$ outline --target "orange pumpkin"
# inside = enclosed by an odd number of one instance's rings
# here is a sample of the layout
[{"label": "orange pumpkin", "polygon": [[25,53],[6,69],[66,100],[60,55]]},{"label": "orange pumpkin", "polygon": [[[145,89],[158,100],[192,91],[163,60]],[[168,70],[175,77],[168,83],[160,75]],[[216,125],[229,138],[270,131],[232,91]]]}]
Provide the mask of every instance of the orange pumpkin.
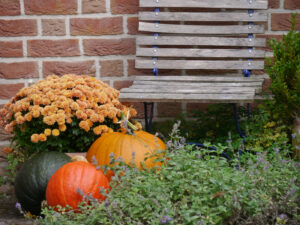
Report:
[{"label": "orange pumpkin", "polygon": [[89,162],[93,161],[94,156],[99,166],[106,165],[110,166],[110,158],[112,153],[115,158],[121,157],[123,161],[127,164],[131,164],[134,160],[136,166],[141,169],[142,167],[141,162],[143,162],[147,156],[148,158],[145,163],[146,168],[152,168],[156,165],[160,167],[161,163],[153,161],[157,158],[154,157],[148,157],[152,155],[158,152],[158,150],[165,150],[166,146],[161,139],[147,132],[143,131],[134,131],[133,135],[130,134],[117,132],[107,133],[104,134],[94,142],[88,151],[86,157]]},{"label": "orange pumpkin", "polygon": [[71,162],[66,164],[56,171],[50,179],[46,191],[46,198],[49,205],[56,208],[57,204],[63,207],[69,206],[76,210],[78,207],[78,205],[83,199],[82,193],[83,194],[91,196],[96,199],[103,200],[105,199],[105,196],[101,195],[99,187],[109,190],[109,183],[106,177],[101,170],[97,170],[96,167],[87,162],[81,161],[77,161],[75,162]]}]

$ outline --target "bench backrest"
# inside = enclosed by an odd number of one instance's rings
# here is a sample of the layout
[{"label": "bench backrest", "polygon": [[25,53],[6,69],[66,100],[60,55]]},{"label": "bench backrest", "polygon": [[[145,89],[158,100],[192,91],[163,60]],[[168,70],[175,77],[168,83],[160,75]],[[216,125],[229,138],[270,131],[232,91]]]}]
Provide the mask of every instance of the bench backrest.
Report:
[{"label": "bench backrest", "polygon": [[261,47],[265,47],[266,41],[264,38],[256,38],[256,34],[264,33],[264,24],[267,20],[267,15],[264,11],[268,6],[268,0],[140,0],[140,6],[142,10],[139,14],[139,30],[143,33],[137,37],[136,68],[151,69],[176,69],[183,70],[187,69],[208,70],[259,70],[264,69],[264,59],[265,55]]}]

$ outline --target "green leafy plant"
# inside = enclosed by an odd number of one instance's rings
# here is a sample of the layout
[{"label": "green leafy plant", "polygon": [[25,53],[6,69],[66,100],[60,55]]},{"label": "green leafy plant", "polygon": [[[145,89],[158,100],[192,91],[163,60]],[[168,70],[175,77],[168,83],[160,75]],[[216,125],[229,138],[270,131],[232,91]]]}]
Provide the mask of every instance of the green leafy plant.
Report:
[{"label": "green leafy plant", "polygon": [[[190,143],[194,142],[199,143],[209,142],[214,144],[221,143],[224,147],[230,143],[232,150],[224,149],[230,156],[240,150],[242,140],[236,129],[232,108],[227,105],[221,104],[216,104],[208,107],[206,111],[194,111],[195,120],[189,121],[182,116],[175,118],[181,121],[181,125],[178,132],[182,136]],[[269,111],[267,111],[268,107],[264,104],[260,104],[257,108],[252,110],[249,117],[247,116],[245,107],[239,107],[240,123],[242,129],[246,134],[244,148],[253,153],[266,151],[273,152],[274,148],[289,149],[292,147],[289,139],[288,128],[280,119],[274,120]],[[159,124],[154,124],[153,130],[161,131],[166,138],[172,129],[171,124],[175,122],[175,120],[169,120]]]},{"label": "green leafy plant", "polygon": [[259,105],[259,109],[254,113],[252,114],[247,123],[246,128],[246,132],[247,136],[245,139],[245,148],[253,153],[262,152],[273,152],[275,148],[291,150],[291,144],[289,138],[288,131],[288,127],[280,120],[273,120],[269,112],[264,109],[266,107],[263,105]]},{"label": "green leafy plant", "polygon": [[280,118],[289,126],[293,124],[295,117],[299,116],[300,110],[300,32],[297,32],[295,28],[296,22],[296,14],[293,14],[291,22],[291,28],[288,34],[284,35],[281,41],[271,40],[270,45],[273,50],[274,55],[272,59],[268,58],[267,63],[266,70],[272,82],[269,88],[273,95],[274,101],[270,104],[270,108],[272,112],[275,119]]},{"label": "green leafy plant", "polygon": [[57,213],[47,206],[43,211],[44,218],[39,219],[40,224],[102,224],[106,225],[139,224],[181,224],[185,225],[194,224],[226,224],[255,224],[259,225],[272,224],[276,221],[289,224],[297,224],[300,218],[298,204],[300,190],[299,181],[299,165],[289,158],[284,149],[270,153],[259,153],[255,155],[246,153],[242,155],[240,160],[233,159],[229,161],[220,156],[225,146],[217,146],[217,151],[212,155],[210,150],[204,149],[195,150],[193,146],[184,144],[184,140],[178,133],[178,124],[171,133],[171,138],[168,144],[168,150],[164,164],[160,170],[140,170],[134,167],[129,167],[121,162],[115,167],[115,175],[112,179],[111,190],[104,202],[100,203],[91,201],[91,205],[82,204],[80,214],[62,209],[62,213]]},{"label": "green leafy plant", "polygon": [[[177,117],[173,120],[169,120],[161,122],[157,122],[153,124],[152,128],[153,132],[158,131],[167,137],[172,128],[174,123],[179,120],[181,121],[180,132],[181,135],[188,139],[189,142],[203,142],[207,141],[214,142],[225,142],[228,138],[228,132],[231,132],[232,137],[238,137],[239,135],[236,130],[234,118],[233,110],[231,105],[223,104],[212,104],[208,105],[205,111],[196,110],[192,112],[194,120],[190,120],[186,119],[186,115],[182,114]],[[246,118],[246,109],[243,107],[239,107],[238,110],[241,118]],[[241,124],[244,130],[245,128],[245,119],[242,119]]]}]

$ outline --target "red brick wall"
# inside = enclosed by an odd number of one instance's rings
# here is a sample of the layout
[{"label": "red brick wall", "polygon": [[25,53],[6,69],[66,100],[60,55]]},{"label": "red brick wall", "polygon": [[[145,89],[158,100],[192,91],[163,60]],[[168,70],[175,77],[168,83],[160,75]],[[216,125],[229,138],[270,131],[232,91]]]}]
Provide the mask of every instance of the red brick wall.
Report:
[{"label": "red brick wall", "polygon": [[[134,68],[135,42],[135,36],[137,32],[137,22],[138,0],[0,0],[0,105],[6,103],[20,88],[45,77],[51,74],[56,74],[60,75],[66,73],[87,74],[107,82],[118,89],[130,85],[130,79],[133,75],[144,74],[150,74],[150,70],[138,70]],[[300,31],[300,0],[269,0],[269,20],[266,37],[279,37],[289,29],[290,12],[299,12],[297,27]],[[203,107],[196,104],[184,105],[172,103],[168,104],[158,104],[155,110],[156,119],[175,115],[190,109]],[[138,109],[142,110],[142,104],[134,104]]]}]

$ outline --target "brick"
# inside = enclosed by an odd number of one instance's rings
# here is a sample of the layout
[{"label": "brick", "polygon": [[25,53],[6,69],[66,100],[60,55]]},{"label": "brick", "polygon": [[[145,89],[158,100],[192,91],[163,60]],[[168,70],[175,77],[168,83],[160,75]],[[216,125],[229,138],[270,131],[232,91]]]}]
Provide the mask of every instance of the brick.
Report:
[{"label": "brick", "polygon": [[270,92],[269,88],[272,82],[271,83],[271,79],[267,78],[266,78],[263,83],[263,88],[262,86],[263,92],[264,93],[271,93],[271,90]]},{"label": "brick", "polygon": [[122,81],[118,80],[120,81],[114,81],[113,83],[113,87],[118,90],[121,90],[119,89],[130,87],[133,83],[133,81],[127,80],[120,80]]},{"label": "brick", "polygon": [[66,30],[65,21],[64,19],[42,19],[42,35],[45,36],[62,36],[66,34]]},{"label": "brick", "polygon": [[79,45],[78,40],[72,39],[68,39],[64,40],[28,40],[27,44],[28,56],[33,57],[48,57],[63,56],[67,57],[68,56],[79,56],[80,54]]},{"label": "brick", "polygon": [[285,0],[284,3],[284,7],[285,9],[289,9],[293,10],[296,9],[300,9],[300,1],[298,0]]},{"label": "brick", "polygon": [[137,0],[111,0],[111,8],[112,14],[136,14],[138,13],[139,5],[139,1]]},{"label": "brick", "polygon": [[56,15],[77,14],[77,0],[48,0],[44,1],[38,0],[24,0],[25,14],[30,15]]},{"label": "brick", "polygon": [[[152,70],[153,69],[139,69],[135,68],[135,60],[131,59],[129,60],[128,61],[128,75],[131,76],[136,76],[149,75],[153,75]],[[159,70],[159,75],[180,75],[180,70]]]},{"label": "brick", "polygon": [[268,1],[269,5],[268,3],[269,8],[279,8],[280,6],[280,0],[270,0]]},{"label": "brick", "polygon": [[127,19],[127,22],[128,34],[134,35],[138,34],[138,17],[131,17]]},{"label": "brick", "polygon": [[15,96],[15,95],[20,89],[24,87],[24,83],[17,83],[15,84],[0,84],[0,99],[9,99]]},{"label": "brick", "polygon": [[206,111],[207,107],[212,104],[210,103],[187,103],[186,107],[187,113],[187,114],[189,117],[193,117],[195,116],[194,113],[196,111]]},{"label": "brick", "polygon": [[102,77],[123,76],[124,73],[123,68],[123,60],[101,60],[100,63],[100,76]]},{"label": "brick", "polygon": [[101,81],[109,85],[110,85],[110,81],[108,80],[104,80],[100,79]]},{"label": "brick", "polygon": [[267,43],[265,48],[261,48],[264,49],[266,51],[272,51],[272,50],[269,43],[270,40],[275,39],[278,41],[282,39],[282,35],[271,35],[259,34],[255,36],[258,38],[266,38],[267,42],[265,43]]},{"label": "brick", "polygon": [[[292,18],[290,13],[273,13],[271,18],[272,20],[271,26],[273,31],[285,31],[289,30],[291,26],[290,19]],[[296,30],[300,30],[300,14],[297,15]]]},{"label": "brick", "polygon": [[95,66],[95,62],[93,60],[89,60],[89,61],[66,62],[58,61],[47,61],[43,62],[43,72],[44,76],[56,74],[54,75],[74,74],[80,75],[83,74],[93,76],[95,76],[96,70]]},{"label": "brick", "polygon": [[23,36],[36,36],[37,34],[37,24],[36,20],[32,19],[21,19],[17,20],[0,20],[0,36],[10,37]]},{"label": "brick", "polygon": [[131,59],[129,60],[128,61],[128,75],[131,76],[142,75],[140,76],[145,75],[152,75],[152,70],[150,69],[139,69],[135,68],[135,60]]},{"label": "brick", "polygon": [[157,103],[157,116],[160,117],[175,117],[182,113],[181,104],[182,103],[174,102],[176,103],[171,102],[169,103],[166,102],[162,103]]},{"label": "brick", "polygon": [[[122,104],[127,106],[128,107],[133,107],[137,112],[137,117],[136,115],[135,119],[141,119],[145,117],[144,108],[144,104],[140,102],[122,102]],[[147,109],[148,111],[148,115],[150,115],[150,109],[149,105]]]},{"label": "brick", "polygon": [[18,0],[0,0],[0,16],[9,16],[20,15],[20,1]]},{"label": "brick", "polygon": [[38,65],[37,62],[17,62],[15,63],[0,63],[0,78],[5,79],[10,79],[29,78],[34,78],[39,77],[38,69]]},{"label": "brick", "polygon": [[106,11],[106,1],[104,0],[82,0],[82,13],[88,14],[89,13],[105,13]]},{"label": "brick", "polygon": [[95,19],[85,18],[74,18],[70,20],[70,25],[71,35],[107,35],[122,34],[123,32],[123,18],[121,17],[112,17],[108,18]]},{"label": "brick", "polygon": [[84,51],[85,55],[90,56],[95,56],[114,55],[134,55],[135,53],[135,46],[136,46],[135,42],[135,38],[124,38],[120,39],[91,39],[83,40]]},{"label": "brick", "polygon": [[0,49],[1,49],[0,53],[0,57],[22,57],[23,55],[23,50],[22,41],[0,41]]},{"label": "brick", "polygon": [[[0,126],[0,142],[5,141],[11,141],[11,140],[13,136],[13,135],[6,132],[3,127]],[[1,152],[0,154],[0,160],[1,158]]]}]

